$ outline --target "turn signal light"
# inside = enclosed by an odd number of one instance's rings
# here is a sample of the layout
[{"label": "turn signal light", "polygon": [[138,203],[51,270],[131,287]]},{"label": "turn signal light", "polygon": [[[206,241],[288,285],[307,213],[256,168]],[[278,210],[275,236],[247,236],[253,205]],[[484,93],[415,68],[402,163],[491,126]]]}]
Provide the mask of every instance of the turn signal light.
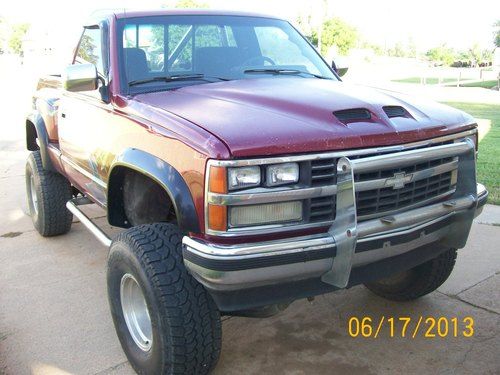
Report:
[{"label": "turn signal light", "polygon": [[218,205],[214,205],[208,204],[208,225],[209,229],[216,231],[227,231],[227,207]]},{"label": "turn signal light", "polygon": [[223,167],[211,166],[209,176],[209,191],[215,193],[223,193],[221,194],[227,193],[227,176],[226,169]]}]

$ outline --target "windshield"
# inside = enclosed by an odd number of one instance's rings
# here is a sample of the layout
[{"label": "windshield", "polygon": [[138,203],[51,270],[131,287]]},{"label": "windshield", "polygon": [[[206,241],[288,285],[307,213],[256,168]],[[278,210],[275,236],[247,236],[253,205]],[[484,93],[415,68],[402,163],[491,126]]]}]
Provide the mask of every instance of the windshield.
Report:
[{"label": "windshield", "polygon": [[335,75],[310,44],[286,21],[256,17],[198,15],[194,16],[153,16],[120,20],[120,63],[124,72],[122,84],[132,92],[174,88],[187,85],[208,83],[226,80],[251,79],[265,77],[271,79],[294,76],[306,79],[336,79]]}]

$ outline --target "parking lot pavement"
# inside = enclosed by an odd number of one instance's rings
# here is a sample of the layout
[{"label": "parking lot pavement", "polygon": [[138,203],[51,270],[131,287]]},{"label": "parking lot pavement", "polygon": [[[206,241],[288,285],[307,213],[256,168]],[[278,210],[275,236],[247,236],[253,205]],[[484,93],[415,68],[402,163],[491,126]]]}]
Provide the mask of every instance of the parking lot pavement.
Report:
[{"label": "parking lot pavement", "polygon": [[[312,303],[304,300],[293,303],[285,312],[268,319],[224,317],[222,355],[215,374],[264,374],[269,373],[316,374],[325,373],[376,374],[381,373],[496,374],[500,373],[500,273],[500,226],[499,207],[487,206],[483,217],[474,224],[467,247],[460,251],[455,271],[450,278],[438,291],[415,302],[395,303],[378,298],[361,286],[316,298]],[[22,150],[22,140],[0,143],[0,203],[1,211],[0,232],[0,374],[132,374],[115,334],[108,308],[105,279],[106,250],[76,221],[69,235],[47,239],[40,237],[33,229],[26,212],[24,181],[24,164],[27,153]],[[415,338],[391,338],[387,326],[377,338],[351,338],[348,333],[348,320],[352,316],[378,319],[382,316],[409,317],[416,320],[420,317],[473,317],[475,330],[473,337],[423,338],[421,333]],[[90,207],[88,213],[111,232],[98,209]]]}]

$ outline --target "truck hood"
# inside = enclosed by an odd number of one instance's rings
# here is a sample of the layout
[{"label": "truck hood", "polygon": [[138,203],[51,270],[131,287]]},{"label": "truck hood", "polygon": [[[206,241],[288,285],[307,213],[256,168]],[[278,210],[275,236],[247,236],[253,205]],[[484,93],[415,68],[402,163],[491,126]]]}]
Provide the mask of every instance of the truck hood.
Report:
[{"label": "truck hood", "polygon": [[[246,157],[350,149],[406,143],[461,131],[475,123],[472,117],[456,109],[427,100],[408,97],[404,94],[328,80],[293,77],[265,78],[239,80],[190,86],[168,91],[140,94],[134,96],[138,112],[147,117],[148,112],[154,112],[156,120],[165,111],[183,118],[211,133],[224,142],[234,157]],[[346,119],[335,112],[355,109],[369,110],[370,119]],[[383,109],[387,106],[404,107],[404,116],[390,118]]]}]

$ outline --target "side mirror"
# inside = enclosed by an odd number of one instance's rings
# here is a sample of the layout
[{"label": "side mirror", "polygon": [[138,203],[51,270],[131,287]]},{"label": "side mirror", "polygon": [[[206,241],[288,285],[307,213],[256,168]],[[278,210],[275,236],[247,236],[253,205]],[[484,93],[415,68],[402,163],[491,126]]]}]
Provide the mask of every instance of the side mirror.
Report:
[{"label": "side mirror", "polygon": [[65,68],[62,78],[63,88],[68,91],[73,92],[88,91],[92,91],[98,89],[98,75],[97,70],[95,64],[80,64],[70,65]]},{"label": "side mirror", "polygon": [[336,62],[332,60],[332,67],[335,72],[341,77],[345,75],[349,69],[347,65],[342,64],[342,62],[338,64],[334,63]]}]

